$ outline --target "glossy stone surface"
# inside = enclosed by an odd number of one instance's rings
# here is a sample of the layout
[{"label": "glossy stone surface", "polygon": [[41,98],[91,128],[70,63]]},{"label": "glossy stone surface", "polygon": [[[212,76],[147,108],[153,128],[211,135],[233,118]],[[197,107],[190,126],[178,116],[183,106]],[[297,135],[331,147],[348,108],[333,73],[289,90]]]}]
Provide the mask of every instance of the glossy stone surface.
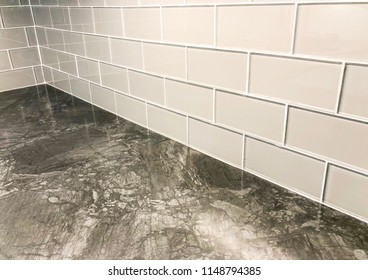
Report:
[{"label": "glossy stone surface", "polygon": [[368,259],[368,225],[239,170],[115,116],[69,95],[50,88],[34,87],[0,94],[0,259]]}]

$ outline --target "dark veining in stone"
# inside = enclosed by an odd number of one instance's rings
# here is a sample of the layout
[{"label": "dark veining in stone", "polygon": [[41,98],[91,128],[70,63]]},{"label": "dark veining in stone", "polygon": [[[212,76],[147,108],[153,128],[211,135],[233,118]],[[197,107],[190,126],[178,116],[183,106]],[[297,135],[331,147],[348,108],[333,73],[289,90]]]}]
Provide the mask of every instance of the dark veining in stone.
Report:
[{"label": "dark veining in stone", "polygon": [[295,194],[247,173],[227,165],[166,138],[151,132],[64,93],[51,88],[35,87],[0,94],[0,259],[368,259],[368,225],[345,215]]}]

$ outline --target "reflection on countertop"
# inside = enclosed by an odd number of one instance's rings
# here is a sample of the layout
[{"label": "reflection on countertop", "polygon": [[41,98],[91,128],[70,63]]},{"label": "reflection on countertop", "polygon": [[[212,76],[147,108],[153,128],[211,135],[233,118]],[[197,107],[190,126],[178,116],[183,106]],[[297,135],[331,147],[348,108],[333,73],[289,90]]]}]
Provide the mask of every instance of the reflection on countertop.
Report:
[{"label": "reflection on countertop", "polygon": [[232,167],[113,115],[76,98],[49,87],[42,86],[0,93],[0,259],[368,259],[368,225],[240,170]]}]

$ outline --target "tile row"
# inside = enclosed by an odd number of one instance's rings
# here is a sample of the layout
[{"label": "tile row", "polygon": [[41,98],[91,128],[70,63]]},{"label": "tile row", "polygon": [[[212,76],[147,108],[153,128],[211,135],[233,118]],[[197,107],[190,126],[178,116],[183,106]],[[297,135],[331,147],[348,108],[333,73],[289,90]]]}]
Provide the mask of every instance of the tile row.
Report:
[{"label": "tile row", "polygon": [[22,7],[21,6],[7,7],[1,7],[0,5],[0,11],[2,22],[3,27],[6,28],[33,26],[34,26],[34,23],[31,8],[30,6],[26,6]]},{"label": "tile row", "polygon": [[[281,103],[256,98],[250,95],[239,94],[207,87],[132,70],[114,65],[67,54],[63,52],[43,48],[41,49],[43,64],[71,75],[79,77],[107,88],[131,95],[136,98],[159,106],[163,106],[178,113],[191,116],[243,134],[250,135],[280,145],[284,144],[288,147],[323,158],[357,167],[359,169],[368,169],[368,149],[362,149],[368,136],[368,126],[363,122],[355,121],[313,111],[306,110],[293,106],[286,106]],[[233,164],[240,165],[233,158]]]},{"label": "tile row", "polygon": [[[6,71],[0,71],[0,92],[11,90],[41,84],[44,82],[42,70],[42,66],[35,66],[33,67],[29,67],[17,69]],[[0,58],[1,60],[1,53]]]},{"label": "tile row", "polygon": [[13,49],[12,49],[8,51],[0,51],[0,72],[1,72],[14,69],[27,67],[32,66],[40,65],[41,63],[37,47],[27,47],[29,48]]},{"label": "tile row", "polygon": [[[0,3],[0,7],[3,6],[15,6],[24,5],[28,5],[30,4],[29,0],[1,0]],[[38,3],[40,2],[35,2]],[[44,3],[46,3],[45,1]]]},{"label": "tile row", "polygon": [[[265,178],[316,200],[322,200],[327,204],[366,220],[368,216],[366,205],[368,196],[361,194],[368,194],[367,184],[368,177],[316,158],[307,156],[298,152],[271,144],[227,129],[215,124],[173,111],[170,106],[156,105],[131,95],[120,93],[113,90],[67,74],[51,68],[45,67],[45,74],[48,78],[48,82],[58,88],[68,92],[79,98],[83,99],[133,122],[162,134],[221,160]],[[297,109],[293,109],[291,115],[292,122],[299,120],[293,117],[295,112],[311,113]],[[230,94],[219,92],[219,96],[226,98]],[[169,87],[175,87],[174,81],[170,81]],[[178,90],[174,90],[175,94],[180,94]],[[187,92],[179,98],[185,98]],[[197,104],[192,99],[192,105]],[[187,85],[178,85],[179,88]],[[172,95],[169,90],[167,95]]]},{"label": "tile row", "polygon": [[0,3],[0,92],[17,88],[21,88],[38,84],[43,83],[44,81],[42,72],[41,61],[38,50],[38,45],[31,8],[23,5],[29,5],[29,1],[9,0],[1,0]]},{"label": "tile row", "polygon": [[4,29],[0,29],[0,51],[18,48],[31,47],[37,47],[37,39],[35,33],[35,29],[32,27],[27,27],[25,28]]},{"label": "tile row", "polygon": [[[242,4],[267,3],[288,3],[303,2],[319,2],[323,3],[328,2],[362,2],[359,0],[352,0],[348,1],[344,0],[319,0],[315,1],[303,0],[296,1],[298,0],[20,0],[22,2],[26,3],[29,1],[33,5],[60,6],[85,6],[89,7],[94,6],[104,7],[103,6],[109,7],[110,6],[125,7],[152,6],[164,6],[187,5],[207,5],[211,4],[224,5]],[[9,3],[18,3],[19,0],[5,0]]]},{"label": "tile row", "polygon": [[313,108],[327,112],[338,113],[352,118],[363,119],[368,119],[368,97],[366,93],[368,82],[364,77],[368,72],[368,66],[327,62],[286,57],[255,54],[249,56],[245,53],[176,46],[141,42],[51,29],[36,28],[40,45],[59,51],[137,70],[145,71],[149,73],[205,85],[216,88],[244,93],[248,93],[252,96],[271,100],[278,102]]},{"label": "tile row", "polygon": [[[232,49],[303,55],[356,62],[368,62],[368,54],[363,46],[368,44],[364,28],[368,23],[368,3],[298,5],[296,10],[295,5],[287,4],[269,5],[216,6],[120,8],[113,7],[91,8],[35,6],[33,8],[36,25],[83,32],[142,40],[159,41],[170,43],[194,46],[205,46]],[[345,17],[346,13],[351,16]],[[346,18],[343,22],[341,18]]]}]

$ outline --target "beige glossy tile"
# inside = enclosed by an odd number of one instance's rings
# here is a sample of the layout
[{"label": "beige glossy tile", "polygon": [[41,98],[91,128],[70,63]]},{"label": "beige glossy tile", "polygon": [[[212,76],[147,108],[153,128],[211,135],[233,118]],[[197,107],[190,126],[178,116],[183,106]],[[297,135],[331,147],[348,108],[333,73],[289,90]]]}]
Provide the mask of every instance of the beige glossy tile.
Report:
[{"label": "beige glossy tile", "polygon": [[360,217],[368,221],[368,177],[351,171],[334,166],[330,166],[328,172],[327,182],[326,184],[324,200],[327,203],[331,205],[347,211]]},{"label": "beige glossy tile", "polygon": [[71,8],[70,10],[70,14],[72,29],[74,31],[79,31],[83,32],[94,33],[93,17],[92,10],[91,8]]},{"label": "beige glossy tile", "polygon": [[72,0],[58,0],[59,7],[60,6],[78,6],[79,2],[78,4],[78,1]]},{"label": "beige glossy tile", "polygon": [[76,60],[74,56],[59,52],[58,55],[59,68],[60,70],[76,76],[77,74],[77,69]]},{"label": "beige glossy tile", "polygon": [[176,7],[162,8],[163,30],[163,40],[169,42],[176,42],[188,44],[210,45],[214,45],[214,7],[187,7],[189,8],[182,7],[178,8]]},{"label": "beige glossy tile", "polygon": [[168,5],[181,4],[185,4],[185,0],[140,0],[140,5],[146,6],[147,5]]},{"label": "beige glossy tile", "polygon": [[335,109],[338,95],[341,71],[341,64],[326,63],[320,62],[259,55],[252,55],[250,66],[250,93],[257,94],[279,99],[326,109],[333,111]]},{"label": "beige glossy tile", "polygon": [[65,51],[64,39],[63,38],[63,33],[61,30],[47,29],[46,30],[46,35],[48,47],[52,49],[58,50]]},{"label": "beige glossy tile", "polygon": [[30,7],[9,7],[5,8],[1,8],[1,14],[3,22],[4,27],[7,28],[18,27],[29,26],[33,26],[33,22],[32,15]]},{"label": "beige glossy tile", "polygon": [[164,83],[162,78],[157,77],[140,73],[139,72],[129,71],[128,73],[130,89],[130,94],[137,97],[160,104],[164,105]]},{"label": "beige glossy tile", "polygon": [[297,153],[293,152],[250,138],[246,138],[245,151],[245,167],[267,177],[273,181],[284,186],[295,190],[300,191],[317,199],[320,197],[322,188],[325,165],[324,162],[301,155]]},{"label": "beige glossy tile", "polygon": [[13,66],[16,68],[31,66],[38,65],[40,64],[40,59],[39,55],[38,50],[35,46],[31,48],[20,49],[14,50],[10,50],[10,55]]},{"label": "beige glossy tile", "polygon": [[36,34],[39,46],[47,46],[46,29],[41,27],[37,27],[35,28],[36,30]]},{"label": "beige glossy tile", "polygon": [[41,84],[45,82],[43,73],[42,68],[41,66],[36,66],[34,67],[34,71],[36,78],[36,82],[37,84]]},{"label": "beige glossy tile", "polygon": [[42,5],[53,6],[58,5],[58,0],[39,0],[40,5]]},{"label": "beige glossy tile", "polygon": [[43,67],[43,70],[46,84],[51,84],[53,83],[52,70],[52,69],[47,67]]},{"label": "beige glossy tile", "polygon": [[142,47],[140,42],[132,41],[117,39],[110,39],[111,44],[112,60],[113,63],[118,65],[135,68],[136,69],[143,69],[143,62]]},{"label": "beige glossy tile", "polygon": [[367,147],[368,131],[368,126],[362,123],[341,119],[331,116],[302,110],[294,108],[290,108],[288,122],[286,144],[291,147],[299,148],[308,151],[342,162],[362,168],[368,169],[368,151]]},{"label": "beige glossy tile", "polygon": [[65,47],[65,51],[74,54],[84,56],[86,55],[83,37],[83,34],[77,33],[67,32],[63,32]]},{"label": "beige glossy tile", "polygon": [[35,29],[36,28],[31,27],[27,27],[26,30],[26,32],[28,40],[30,46],[36,46],[38,45],[37,40]]},{"label": "beige glossy tile", "polygon": [[24,29],[22,28],[18,28],[20,29],[0,29],[0,50],[15,48],[25,47],[28,46],[27,41],[27,37]]},{"label": "beige glossy tile", "polygon": [[123,36],[123,35],[122,13],[120,8],[94,8],[93,11],[94,17],[95,29],[96,33],[101,34],[115,36]]},{"label": "beige glossy tile", "polygon": [[[251,0],[218,0],[186,0],[186,3],[189,4],[215,4],[213,3],[220,4],[228,4],[229,2],[232,3],[241,3],[250,2]],[[266,0],[269,1],[271,0]],[[252,0],[253,1],[255,0]]]},{"label": "beige glossy tile", "polygon": [[147,8],[141,9],[130,8],[123,10],[123,16],[124,24],[125,36],[131,38],[145,39],[154,40],[161,40],[161,33],[160,8]]},{"label": "beige glossy tile", "polygon": [[144,102],[135,99],[118,93],[116,93],[115,97],[116,101],[117,113],[120,117],[127,119],[133,122],[145,127],[147,126],[146,105]]},{"label": "beige glossy tile", "polygon": [[366,35],[366,27],[368,24],[368,4],[326,4],[322,5],[300,5],[298,12],[298,20],[295,45],[295,51],[296,53],[343,59],[347,59],[361,61],[368,61],[368,38]]},{"label": "beige glossy tile", "polygon": [[59,71],[53,69],[52,71],[53,79],[53,84],[55,87],[60,89],[68,93],[72,92],[71,91],[70,88],[70,84],[68,75]]},{"label": "beige glossy tile", "polygon": [[73,95],[81,99],[91,102],[91,100],[89,82],[82,80],[76,77],[71,76],[70,78],[71,92]]},{"label": "beige glossy tile", "polygon": [[246,87],[247,69],[247,55],[242,53],[219,51],[208,50],[189,48],[188,51],[188,79],[194,81],[207,84],[236,90],[245,91]]},{"label": "beige glossy tile", "polygon": [[0,3],[0,7],[3,6],[19,5],[19,0],[2,0]]},{"label": "beige glossy tile", "polygon": [[106,4],[107,7],[111,6],[115,7],[116,6],[120,7],[131,6],[138,6],[138,1],[140,0],[105,0]]},{"label": "beige glossy tile", "polygon": [[102,63],[100,65],[101,74],[101,78],[102,84],[106,86],[114,89],[121,92],[125,93],[129,93],[128,78],[127,70],[123,68],[118,67]]},{"label": "beige glossy tile", "polygon": [[368,118],[368,67],[366,66],[347,65],[345,72],[345,75],[339,111],[342,113],[350,115],[359,117]]},{"label": "beige glossy tile", "polygon": [[146,71],[152,72],[164,75],[185,78],[186,74],[185,65],[185,48],[183,47],[172,46],[153,44],[148,44],[144,43],[143,46],[144,63]]},{"label": "beige glossy tile", "polygon": [[106,37],[91,35],[84,35],[84,39],[85,45],[86,55],[88,58],[92,58],[103,61],[108,62],[112,61],[111,60],[110,50],[109,39]]},{"label": "beige glossy tile", "polygon": [[3,91],[30,86],[36,84],[32,68],[24,68],[26,69],[21,69],[4,72],[0,73],[0,92]]},{"label": "beige glossy tile", "polygon": [[91,92],[91,96],[93,104],[98,106],[110,112],[115,113],[115,111],[116,113],[114,92],[112,91],[93,84],[90,85]]},{"label": "beige glossy tile", "polygon": [[79,77],[81,77],[88,80],[93,82],[100,83],[100,79],[98,63],[95,61],[87,59],[79,58],[77,58],[77,64],[79,75]]},{"label": "beige glossy tile", "polygon": [[257,50],[263,50],[279,52],[289,52],[291,48],[292,33],[293,23],[294,5],[257,5],[253,6],[239,6],[219,7],[217,18],[217,44],[221,47]]},{"label": "beige glossy tile", "polygon": [[44,48],[40,48],[40,51],[42,60],[42,64],[57,69],[59,69],[58,52],[54,50]]},{"label": "beige glossy tile", "polygon": [[79,5],[82,6],[104,6],[105,4],[104,0],[79,0]]},{"label": "beige glossy tile", "polygon": [[241,134],[235,133],[228,130],[211,125],[210,124],[193,119],[189,118],[189,145],[194,148],[220,159],[224,161],[232,164],[238,167],[242,167],[242,150],[243,138]]},{"label": "beige glossy tile", "polygon": [[132,6],[138,6],[139,4],[139,0],[105,0],[107,6],[121,6],[125,7]]},{"label": "beige glossy tile", "polygon": [[147,104],[148,126],[149,128],[166,136],[182,143],[187,143],[187,120],[185,116],[154,106]]},{"label": "beige glossy tile", "polygon": [[51,27],[53,26],[52,23],[51,12],[49,7],[33,7],[32,9],[36,25],[41,26],[47,27]]},{"label": "beige glossy tile", "polygon": [[247,133],[276,141],[281,143],[283,136],[283,128],[284,124],[285,108],[281,105],[246,97],[218,91],[216,94],[216,123],[225,125]]},{"label": "beige glossy tile", "polygon": [[170,80],[166,80],[165,84],[166,88],[166,92],[167,104],[168,107],[191,115],[203,118],[209,120],[213,120],[213,90],[209,88],[201,87],[185,83]]},{"label": "beige glossy tile", "polygon": [[71,30],[71,26],[70,19],[69,9],[65,7],[52,7],[50,8],[52,21],[53,23],[53,27],[56,28],[66,30]]},{"label": "beige glossy tile", "polygon": [[1,53],[0,51],[0,71],[2,71],[6,70],[11,69],[11,66],[10,59],[7,52],[6,51],[2,51]]}]

